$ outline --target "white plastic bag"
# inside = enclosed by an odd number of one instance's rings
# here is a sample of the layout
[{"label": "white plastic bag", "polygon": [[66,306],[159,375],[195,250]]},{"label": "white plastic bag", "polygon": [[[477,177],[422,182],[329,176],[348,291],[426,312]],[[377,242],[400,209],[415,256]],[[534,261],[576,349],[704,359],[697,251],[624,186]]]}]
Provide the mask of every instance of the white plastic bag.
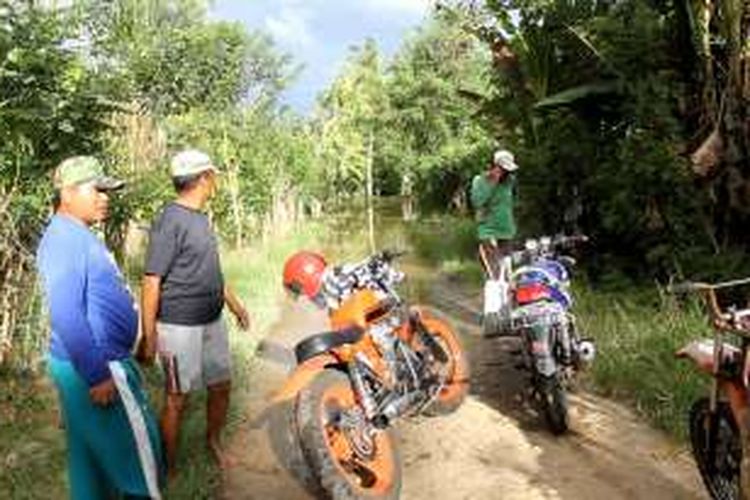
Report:
[{"label": "white plastic bag", "polygon": [[486,315],[496,313],[506,312],[508,304],[508,285],[503,281],[490,279],[485,282],[484,291],[484,314]]}]

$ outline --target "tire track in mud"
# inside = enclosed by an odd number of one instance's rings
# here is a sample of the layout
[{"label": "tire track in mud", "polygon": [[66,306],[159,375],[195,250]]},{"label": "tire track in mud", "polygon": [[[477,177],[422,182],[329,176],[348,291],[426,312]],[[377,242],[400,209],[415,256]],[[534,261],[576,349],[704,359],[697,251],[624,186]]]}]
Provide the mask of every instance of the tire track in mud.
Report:
[{"label": "tire track in mud", "polygon": [[[586,393],[571,394],[571,432],[567,436],[552,437],[526,400],[527,376],[515,367],[518,344],[513,338],[481,339],[478,323],[479,293],[468,293],[457,283],[441,278],[429,286],[428,302],[459,329],[472,369],[471,395],[457,412],[446,417],[407,419],[399,427],[404,469],[402,498],[415,500],[460,499],[688,499],[707,498],[689,453],[637,418],[630,410],[615,402]],[[325,329],[325,317],[301,304],[285,304],[282,317],[269,334],[255,369],[246,420],[235,434],[230,450],[241,462],[225,474],[221,497],[229,499],[298,499],[315,498],[303,485],[306,472],[302,460],[284,427],[282,410],[268,405],[267,395],[280,386],[293,359],[289,350],[299,338]]]}]

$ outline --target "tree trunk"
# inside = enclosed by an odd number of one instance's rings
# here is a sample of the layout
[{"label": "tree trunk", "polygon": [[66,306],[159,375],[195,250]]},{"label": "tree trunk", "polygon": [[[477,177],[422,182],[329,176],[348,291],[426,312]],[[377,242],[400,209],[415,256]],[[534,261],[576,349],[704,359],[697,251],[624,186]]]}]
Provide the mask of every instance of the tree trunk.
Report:
[{"label": "tree trunk", "polygon": [[744,66],[747,61],[747,49],[743,46],[748,42],[741,37],[749,28],[743,25],[750,17],[750,4],[739,0],[725,0],[722,4],[724,17],[727,24],[726,29],[728,56],[728,82],[727,80],[725,111],[722,118],[722,130],[726,145],[725,154],[726,166],[732,175],[733,184],[731,188],[732,200],[732,208],[739,211],[745,216],[750,214],[750,200],[746,195],[747,190],[745,186],[750,182],[750,162],[748,158],[750,151],[749,140],[747,136],[748,102],[744,100],[745,83],[743,79],[745,71]]},{"label": "tree trunk", "polygon": [[374,134],[371,129],[368,134],[368,142],[366,156],[366,198],[368,206],[372,205],[373,191],[374,191],[373,186],[374,183],[373,176]]},{"label": "tree trunk", "polygon": [[[693,164],[696,173],[712,180],[712,189],[717,195],[714,203],[715,239],[724,247],[738,243],[750,243],[745,226],[750,222],[750,132],[748,104],[750,95],[750,48],[746,46],[750,35],[750,2],[741,0],[695,0],[695,16],[701,42],[702,68],[702,101],[701,126],[711,124],[712,131],[692,156]],[[724,51],[711,52],[710,39],[713,35],[727,41]],[[717,67],[725,68],[726,74],[723,90],[714,74]],[[722,97],[720,106],[717,102],[719,93]]]},{"label": "tree trunk", "polygon": [[373,200],[373,186],[374,182],[373,177],[373,165],[374,143],[374,134],[371,129],[368,134],[368,141],[366,159],[366,201],[368,220],[368,231],[370,248],[371,252],[375,252],[376,248],[375,239],[374,209]]},{"label": "tree trunk", "polygon": [[719,108],[717,96],[717,90],[714,72],[714,66],[715,62],[711,52],[711,31],[710,27],[714,9],[713,0],[694,0],[694,17],[697,31],[694,35],[696,39],[697,51],[701,58],[702,82],[701,100],[702,104],[702,112],[700,118],[700,125],[704,127],[714,126],[719,121]]},{"label": "tree trunk", "polygon": [[414,219],[414,209],[413,176],[411,172],[407,171],[402,174],[401,181],[402,212],[402,219],[405,221],[410,221]]},{"label": "tree trunk", "polygon": [[235,160],[229,160],[227,167],[227,186],[230,195],[235,237],[235,248],[242,248],[244,245],[244,240],[243,209],[240,196],[239,175],[239,165]]},{"label": "tree trunk", "polygon": [[[742,95],[744,103],[750,103],[750,2],[745,0],[744,5],[744,11],[742,16],[740,40],[743,44],[740,48],[740,59],[742,90]],[[746,137],[750,135],[750,125],[745,120],[746,130]]]}]

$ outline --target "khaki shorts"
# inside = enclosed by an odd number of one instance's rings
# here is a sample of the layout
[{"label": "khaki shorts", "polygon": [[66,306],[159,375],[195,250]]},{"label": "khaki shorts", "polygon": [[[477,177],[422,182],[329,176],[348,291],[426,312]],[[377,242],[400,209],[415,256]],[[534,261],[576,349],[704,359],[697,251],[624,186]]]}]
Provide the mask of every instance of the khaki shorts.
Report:
[{"label": "khaki shorts", "polygon": [[206,325],[181,325],[157,322],[159,359],[165,374],[166,389],[168,393],[185,393],[221,382],[229,381],[231,377],[231,362],[229,350],[227,329],[222,317]]}]

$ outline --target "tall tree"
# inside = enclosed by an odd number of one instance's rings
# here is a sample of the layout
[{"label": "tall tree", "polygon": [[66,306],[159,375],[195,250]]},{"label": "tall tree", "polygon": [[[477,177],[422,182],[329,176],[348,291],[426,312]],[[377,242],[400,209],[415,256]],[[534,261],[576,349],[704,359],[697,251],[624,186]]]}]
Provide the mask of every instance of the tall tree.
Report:
[{"label": "tall tree", "polygon": [[416,189],[436,206],[465,208],[465,190],[469,177],[478,171],[489,156],[493,138],[482,126],[476,96],[486,96],[490,92],[488,67],[489,53],[476,37],[464,31],[459,20],[451,16],[438,14],[408,40],[396,55],[388,71],[387,88],[391,105],[387,118],[387,139],[382,154],[382,162],[408,182],[416,178]]},{"label": "tall tree", "polygon": [[325,162],[330,162],[330,180],[335,193],[347,192],[349,187],[359,188],[368,199],[372,197],[374,188],[373,167],[383,124],[383,117],[388,105],[385,90],[379,52],[374,41],[368,39],[363,46],[354,48],[343,70],[331,86],[322,96],[318,111],[318,120],[323,142],[320,152]]},{"label": "tall tree", "polygon": [[86,21],[84,35],[93,39],[93,51],[101,71],[118,75],[123,93],[127,91],[152,111],[161,114],[181,113],[195,107],[227,109],[241,102],[273,104],[293,74],[288,68],[289,58],[276,52],[269,36],[259,32],[248,33],[241,23],[209,20],[207,13],[207,2],[200,0],[160,0],[148,2],[137,0],[105,0],[86,3],[82,15]]}]

